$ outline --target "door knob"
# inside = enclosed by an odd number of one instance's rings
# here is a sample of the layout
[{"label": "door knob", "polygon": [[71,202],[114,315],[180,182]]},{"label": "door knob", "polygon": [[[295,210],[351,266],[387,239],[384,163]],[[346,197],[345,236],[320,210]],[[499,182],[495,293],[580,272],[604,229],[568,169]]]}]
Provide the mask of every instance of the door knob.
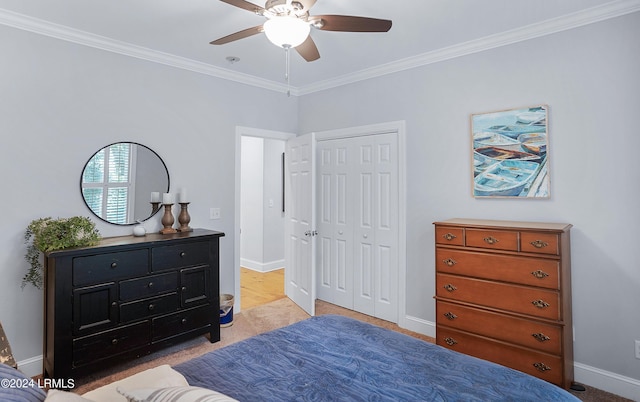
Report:
[{"label": "door knob", "polygon": [[364,239],[368,238],[368,235],[367,234],[363,234],[363,238],[366,238]]}]

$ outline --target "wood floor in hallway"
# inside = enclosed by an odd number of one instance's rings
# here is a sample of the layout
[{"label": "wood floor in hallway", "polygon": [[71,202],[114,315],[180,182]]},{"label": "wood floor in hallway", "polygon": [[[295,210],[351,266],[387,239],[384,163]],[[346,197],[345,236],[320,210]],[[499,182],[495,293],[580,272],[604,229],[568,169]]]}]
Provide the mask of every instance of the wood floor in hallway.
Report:
[{"label": "wood floor in hallway", "polygon": [[285,297],[284,288],[284,269],[276,270],[264,273],[241,267],[241,273],[240,277],[241,285],[241,309],[243,310],[274,301]]}]

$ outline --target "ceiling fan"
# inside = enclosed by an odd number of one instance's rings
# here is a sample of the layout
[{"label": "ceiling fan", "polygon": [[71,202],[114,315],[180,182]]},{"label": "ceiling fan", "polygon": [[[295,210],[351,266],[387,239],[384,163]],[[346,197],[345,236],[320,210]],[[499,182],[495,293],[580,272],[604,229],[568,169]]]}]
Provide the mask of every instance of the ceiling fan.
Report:
[{"label": "ceiling fan", "polygon": [[313,40],[309,34],[311,27],[321,30],[328,31],[355,32],[388,32],[392,25],[392,21],[380,19],[354,16],[338,15],[310,15],[309,11],[317,0],[267,0],[264,8],[244,0],[220,0],[225,3],[244,9],[268,19],[264,24],[242,30],[210,42],[214,45],[221,45],[264,32],[271,42],[286,49],[293,48],[309,63],[320,58],[319,52]]}]

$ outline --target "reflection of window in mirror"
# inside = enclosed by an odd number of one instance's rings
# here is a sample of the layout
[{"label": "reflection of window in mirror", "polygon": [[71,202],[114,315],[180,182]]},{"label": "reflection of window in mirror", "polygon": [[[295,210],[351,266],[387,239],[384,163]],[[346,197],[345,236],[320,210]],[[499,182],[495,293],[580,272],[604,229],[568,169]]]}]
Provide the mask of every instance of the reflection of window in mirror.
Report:
[{"label": "reflection of window in mirror", "polygon": [[132,211],[132,207],[134,203],[135,185],[132,179],[135,175],[136,144],[130,143],[117,143],[102,149],[88,162],[83,173],[82,193],[89,207],[96,215],[103,217],[109,222],[123,224],[130,222],[128,211]]}]

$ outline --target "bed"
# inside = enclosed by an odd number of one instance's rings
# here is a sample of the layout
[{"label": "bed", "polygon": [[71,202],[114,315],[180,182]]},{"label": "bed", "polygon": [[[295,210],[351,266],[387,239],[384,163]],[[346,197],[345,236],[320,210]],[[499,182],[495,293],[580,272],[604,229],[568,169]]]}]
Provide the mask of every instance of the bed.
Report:
[{"label": "bed", "polygon": [[174,366],[187,380],[190,385],[212,389],[242,401],[493,401],[579,401],[573,395],[554,385],[521,372],[443,348],[406,335],[342,316],[326,315],[311,318],[268,333],[262,334]]}]

